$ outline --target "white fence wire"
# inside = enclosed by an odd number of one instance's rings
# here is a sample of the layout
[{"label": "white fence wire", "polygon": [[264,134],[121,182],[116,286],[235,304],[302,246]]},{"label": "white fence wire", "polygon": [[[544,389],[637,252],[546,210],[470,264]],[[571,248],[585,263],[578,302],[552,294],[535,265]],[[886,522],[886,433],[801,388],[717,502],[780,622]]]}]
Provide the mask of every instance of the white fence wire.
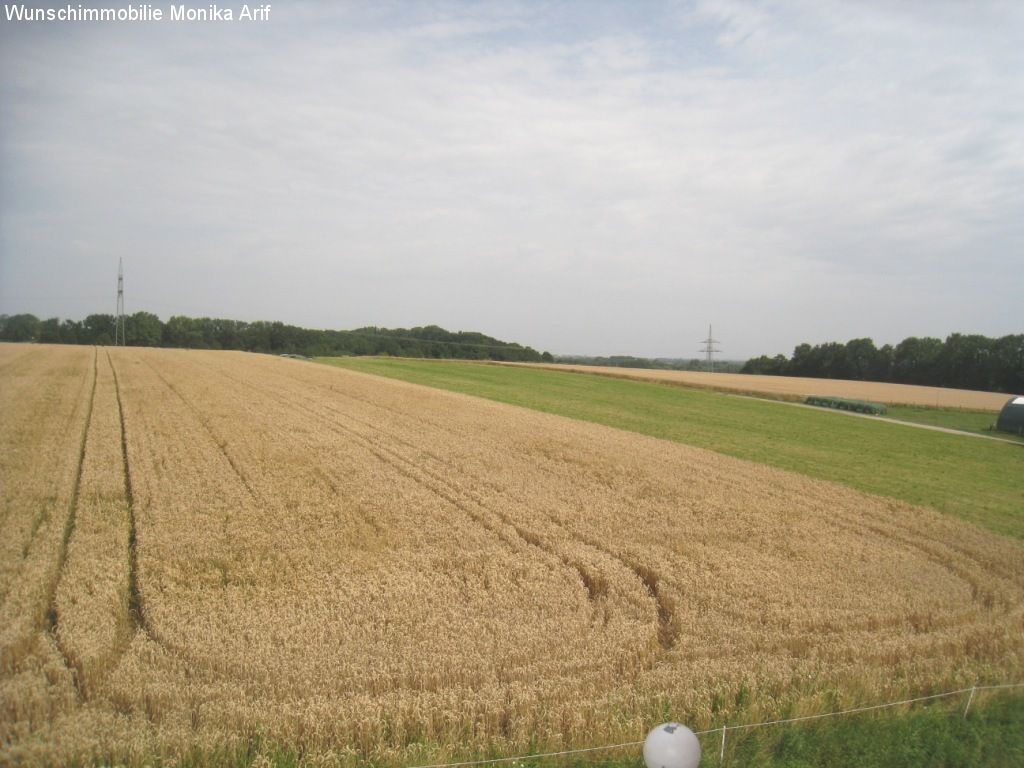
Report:
[{"label": "white fence wire", "polygon": [[[735,725],[724,725],[718,728],[694,732],[698,737],[721,733],[720,761],[724,759],[727,732],[781,725],[855,714],[913,704],[966,694],[969,695],[963,714],[965,718],[977,692],[1005,689],[1024,688],[1024,683],[1008,683],[992,685],[981,685],[904,700],[854,708],[838,711],[755,723]],[[644,740],[616,744],[518,756],[469,761],[412,766],[411,768],[456,768],[517,762],[557,757],[601,751],[607,751],[643,745]]]}]

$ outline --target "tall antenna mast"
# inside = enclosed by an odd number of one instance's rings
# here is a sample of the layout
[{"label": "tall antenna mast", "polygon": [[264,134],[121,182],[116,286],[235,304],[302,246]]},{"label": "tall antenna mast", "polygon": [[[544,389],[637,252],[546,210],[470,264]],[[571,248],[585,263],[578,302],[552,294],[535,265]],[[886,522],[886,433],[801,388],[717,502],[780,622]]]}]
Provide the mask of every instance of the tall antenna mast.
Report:
[{"label": "tall antenna mast", "polygon": [[119,264],[117,290],[117,309],[115,319],[115,337],[114,342],[115,346],[125,346],[125,325],[124,308],[123,285],[123,267],[122,260],[119,258]]},{"label": "tall antenna mast", "polygon": [[705,354],[706,364],[708,372],[714,372],[714,354],[722,351],[714,345],[720,343],[712,337],[712,325],[709,325],[708,337],[702,343],[702,350]]}]

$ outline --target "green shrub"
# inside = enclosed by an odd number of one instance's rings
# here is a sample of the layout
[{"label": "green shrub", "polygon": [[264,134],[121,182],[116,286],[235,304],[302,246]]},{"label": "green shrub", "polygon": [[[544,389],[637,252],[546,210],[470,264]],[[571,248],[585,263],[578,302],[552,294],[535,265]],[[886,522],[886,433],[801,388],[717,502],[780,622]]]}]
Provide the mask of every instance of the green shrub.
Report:
[{"label": "green shrub", "polygon": [[806,398],[805,403],[811,405],[874,415],[884,415],[887,411],[886,405],[881,404],[835,397],[811,396]]}]

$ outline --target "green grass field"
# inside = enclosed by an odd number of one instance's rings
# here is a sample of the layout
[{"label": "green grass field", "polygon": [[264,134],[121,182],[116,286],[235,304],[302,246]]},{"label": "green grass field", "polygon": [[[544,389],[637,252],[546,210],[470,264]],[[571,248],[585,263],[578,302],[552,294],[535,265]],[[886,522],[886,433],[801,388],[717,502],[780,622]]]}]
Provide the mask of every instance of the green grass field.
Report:
[{"label": "green grass field", "polygon": [[1024,443],[1024,439],[1012,434],[997,432],[990,429],[996,422],[998,414],[993,412],[901,406],[889,406],[887,416],[897,420],[936,426],[1011,440]]},{"label": "green grass field", "polygon": [[840,483],[864,491],[931,507],[1017,539],[1024,536],[1024,446],[976,439],[771,402],[643,382],[534,369],[457,362],[375,358],[321,358],[322,363],[454,391],[615,427],[703,448]]},{"label": "green grass field", "polygon": [[1024,765],[1024,696],[1004,695],[986,702],[966,719],[962,716],[963,702],[944,703],[904,713],[889,712],[876,716],[846,716],[802,725],[750,730],[728,739],[725,760],[721,762],[715,740],[705,737],[702,767],[732,766],[772,768],[806,768],[821,766],[831,768],[918,768],[930,766],[973,768],[978,766],[1007,767]]}]

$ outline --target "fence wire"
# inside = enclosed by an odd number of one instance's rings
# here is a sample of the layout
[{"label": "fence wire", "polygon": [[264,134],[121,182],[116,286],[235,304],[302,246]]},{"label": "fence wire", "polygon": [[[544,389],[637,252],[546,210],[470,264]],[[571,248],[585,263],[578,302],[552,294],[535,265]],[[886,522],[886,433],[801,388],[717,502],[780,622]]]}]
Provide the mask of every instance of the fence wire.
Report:
[{"label": "fence wire", "polygon": [[[859,707],[833,712],[738,725],[726,725],[716,728],[695,732],[695,736],[722,735],[722,753],[724,754],[727,731],[737,731],[762,727],[775,726],[848,715],[930,701],[969,693],[970,697],[964,712],[965,717],[976,692],[1005,689],[1024,688],[1024,683],[1006,683],[993,685],[977,686],[898,701]],[[644,740],[630,742],[509,757],[414,766],[409,768],[453,768],[510,763],[602,751],[607,751],[643,745]]]}]

